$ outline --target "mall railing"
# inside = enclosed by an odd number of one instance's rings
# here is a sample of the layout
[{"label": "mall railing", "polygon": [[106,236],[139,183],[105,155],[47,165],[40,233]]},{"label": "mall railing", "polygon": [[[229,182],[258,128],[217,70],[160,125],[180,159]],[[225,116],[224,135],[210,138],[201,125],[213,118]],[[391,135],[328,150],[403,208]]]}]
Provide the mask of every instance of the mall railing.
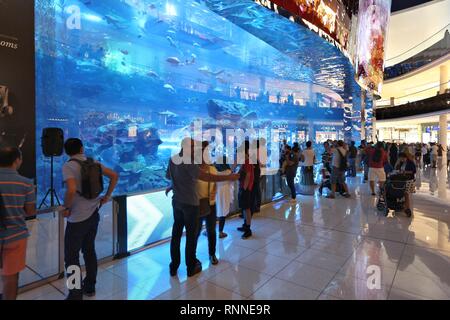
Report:
[{"label": "mall railing", "polygon": [[[418,69],[440,58],[450,54],[450,34],[448,31],[450,24],[447,24],[446,26],[425,40],[409,49],[401,54],[386,60],[386,63],[392,65],[385,68],[384,75],[384,80],[389,80]],[[418,52],[412,56],[410,55],[414,52]]]},{"label": "mall railing", "polygon": [[427,114],[441,111],[450,110],[450,91],[447,90],[447,92],[433,97],[414,102],[396,106],[392,107],[378,108],[374,110],[376,119],[379,120],[383,120],[392,119],[410,116]]}]

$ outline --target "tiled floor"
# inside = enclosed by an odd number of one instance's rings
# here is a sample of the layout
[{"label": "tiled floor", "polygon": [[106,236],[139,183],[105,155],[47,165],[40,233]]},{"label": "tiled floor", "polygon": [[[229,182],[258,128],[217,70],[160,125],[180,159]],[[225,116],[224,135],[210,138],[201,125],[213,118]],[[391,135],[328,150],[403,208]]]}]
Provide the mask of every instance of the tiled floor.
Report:
[{"label": "tiled floor", "polygon": [[[96,299],[304,299],[450,299],[450,205],[420,191],[414,198],[414,216],[408,219],[403,213],[385,217],[374,209],[375,199],[369,195],[368,184],[359,184],[359,177],[351,182],[353,198],[349,199],[339,198],[332,200],[314,196],[300,196],[297,203],[292,204],[284,200],[265,206],[255,218],[253,224],[254,237],[243,241],[235,228],[243,222],[239,219],[229,220],[226,225],[227,238],[218,240],[217,252],[220,262],[217,266],[209,266],[206,237],[201,236],[198,247],[198,257],[203,263],[204,272],[192,278],[187,278],[183,261],[177,277],[170,277],[168,269],[169,257],[169,243],[164,244],[124,259],[100,266]],[[63,279],[51,284],[22,294],[19,299],[63,299],[66,291]],[[373,280],[373,269],[380,270],[380,278]]]}]

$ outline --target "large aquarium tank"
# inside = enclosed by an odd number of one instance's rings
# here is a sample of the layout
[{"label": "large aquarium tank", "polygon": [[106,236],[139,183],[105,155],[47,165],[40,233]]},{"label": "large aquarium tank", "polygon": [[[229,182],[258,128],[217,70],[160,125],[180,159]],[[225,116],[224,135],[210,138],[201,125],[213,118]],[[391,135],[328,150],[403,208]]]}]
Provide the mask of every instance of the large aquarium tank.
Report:
[{"label": "large aquarium tank", "polygon": [[[134,194],[160,190],[168,185],[165,175],[168,159],[179,150],[181,138],[188,134],[195,120],[201,120],[204,129],[250,128],[274,130],[290,142],[312,140],[316,143],[328,138],[343,138],[343,111],[341,98],[333,92],[314,83],[313,70],[294,61],[263,41],[209,10],[202,0],[36,0],[36,39],[37,139],[40,146],[40,134],[45,127],[62,127],[66,137],[78,137],[83,140],[87,154],[120,173],[120,180],[115,195]],[[49,161],[38,148],[37,161],[38,183],[41,194],[48,188],[50,170]],[[56,190],[61,190],[61,167],[67,158],[63,156],[55,159]]]}]

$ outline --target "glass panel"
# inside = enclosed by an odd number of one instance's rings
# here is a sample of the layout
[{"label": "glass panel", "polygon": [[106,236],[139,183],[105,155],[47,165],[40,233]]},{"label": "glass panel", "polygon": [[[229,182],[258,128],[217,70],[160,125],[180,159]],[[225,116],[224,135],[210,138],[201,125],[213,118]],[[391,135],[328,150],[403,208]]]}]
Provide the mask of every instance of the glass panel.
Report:
[{"label": "glass panel", "polygon": [[20,275],[19,285],[23,286],[51,276],[57,275],[59,272],[59,233],[58,229],[59,219],[59,214],[48,213],[46,214],[38,215],[36,219],[26,221],[30,232],[30,236],[27,243],[26,268]]},{"label": "glass panel", "polygon": [[100,259],[112,256],[114,253],[114,230],[113,225],[114,221],[113,212],[113,202],[111,201],[104,205],[100,210],[100,222],[98,231],[96,239],[96,246],[97,258]]},{"label": "glass panel", "polygon": [[164,191],[141,195],[133,196],[127,198],[127,215],[128,237],[128,251],[134,250],[151,243],[170,237],[173,223],[172,202],[171,204],[172,193],[169,193],[167,198]]}]

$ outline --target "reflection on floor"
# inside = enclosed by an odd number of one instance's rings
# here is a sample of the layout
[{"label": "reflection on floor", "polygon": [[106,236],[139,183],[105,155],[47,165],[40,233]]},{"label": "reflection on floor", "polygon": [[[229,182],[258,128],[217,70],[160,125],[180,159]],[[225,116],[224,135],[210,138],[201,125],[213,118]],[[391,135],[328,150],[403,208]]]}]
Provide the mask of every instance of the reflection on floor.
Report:
[{"label": "reflection on floor", "polygon": [[[164,244],[121,260],[102,265],[99,270],[96,299],[317,299],[450,299],[450,244],[449,240],[450,220],[450,206],[437,199],[418,193],[414,198],[414,216],[408,219],[403,213],[385,217],[374,209],[376,199],[370,196],[367,184],[359,184],[360,177],[351,179],[352,198],[327,199],[316,196],[300,196],[297,203],[290,203],[285,200],[265,206],[253,221],[254,237],[242,241],[236,228],[243,222],[239,219],[232,219],[226,223],[227,238],[218,240],[217,251],[220,262],[217,266],[209,266],[206,237],[201,236],[198,247],[198,258],[202,261],[204,272],[192,278],[187,278],[183,261],[177,277],[169,277],[169,244]],[[66,292],[64,280],[59,280],[51,284],[22,294],[19,299],[63,299]],[[379,287],[371,275],[378,267],[381,272]]]}]

